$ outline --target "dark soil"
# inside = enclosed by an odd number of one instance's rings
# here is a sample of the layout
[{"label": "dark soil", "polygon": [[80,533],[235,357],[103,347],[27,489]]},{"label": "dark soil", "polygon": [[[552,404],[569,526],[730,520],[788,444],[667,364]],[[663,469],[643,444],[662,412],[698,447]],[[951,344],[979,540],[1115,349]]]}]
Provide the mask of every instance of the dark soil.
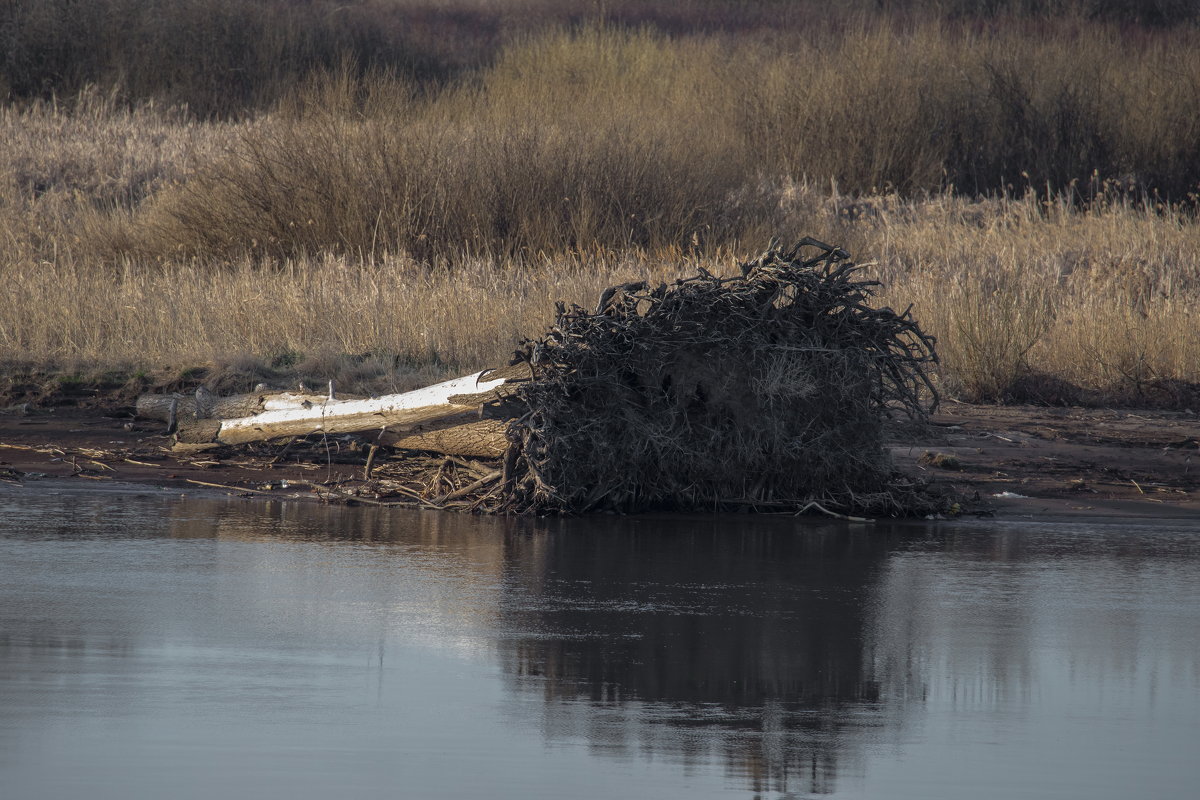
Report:
[{"label": "dark soil", "polygon": [[891,448],[898,467],[914,469],[964,495],[969,500],[990,503],[1001,513],[1160,516],[1164,517],[1193,516],[1200,521],[1200,415],[1188,412],[948,404],[932,418],[929,432],[905,436]]},{"label": "dark soil", "polygon": [[[1111,516],[1200,520],[1200,414],[1176,412],[947,404],[924,430],[906,429],[893,437],[891,449],[897,466],[963,498],[965,510],[1008,516]],[[369,443],[360,437],[316,437],[283,445],[174,451],[161,423],[134,420],[129,409],[96,401],[84,406],[10,408],[0,412],[0,486],[36,488],[39,480],[50,478],[198,491],[219,490],[248,495],[371,503],[389,495],[380,482],[399,485],[404,460],[382,449],[376,452],[371,481],[364,480]],[[471,478],[471,465],[461,464],[461,482]]]}]

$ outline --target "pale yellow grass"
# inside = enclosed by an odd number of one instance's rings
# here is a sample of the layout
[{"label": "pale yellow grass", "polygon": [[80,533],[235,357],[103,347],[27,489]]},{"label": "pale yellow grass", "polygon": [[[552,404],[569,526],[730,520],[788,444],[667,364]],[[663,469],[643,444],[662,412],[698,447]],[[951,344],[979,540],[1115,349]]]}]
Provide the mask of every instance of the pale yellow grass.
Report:
[{"label": "pale yellow grass", "polygon": [[[189,259],[164,251],[138,256],[113,245],[155,199],[189,182],[198,169],[263,122],[196,125],[177,113],[146,107],[129,111],[92,96],[72,108],[0,109],[0,361],[84,369],[146,369],[240,362],[289,365],[316,376],[359,378],[417,370],[431,374],[503,364],[522,335],[537,336],[550,320],[557,299],[589,305],[607,284],[642,278],[665,282],[692,272],[698,264],[726,274],[764,242],[740,246],[735,254],[684,259],[679,249],[597,248],[594,255],[527,254],[520,260],[459,256],[433,268],[387,246],[266,261],[239,256]],[[916,317],[940,340],[942,386],[956,395],[980,400],[1011,397],[1024,377],[1043,372],[1116,401],[1137,401],[1155,381],[1200,382],[1200,231],[1195,217],[1116,203],[1086,212],[1031,194],[1018,199],[965,200],[946,193],[909,201],[892,196],[850,199],[825,186],[760,175],[741,192],[758,198],[750,205],[738,197],[703,197],[712,209],[771,208],[770,227],[785,239],[811,234],[845,247],[887,284],[879,301],[902,307],[912,303]],[[756,217],[732,227],[755,231],[765,223]],[[529,209],[544,208],[531,188],[524,196]]]},{"label": "pale yellow grass", "polygon": [[[614,257],[587,261],[558,259],[531,266],[467,259],[451,270],[432,270],[403,256],[366,263],[325,256],[265,266],[246,260],[217,264],[133,264],[105,269],[64,258],[39,263],[4,261],[0,277],[14,301],[0,311],[0,360],[152,366],[219,363],[238,358],[340,369],[341,356],[366,357],[375,368],[431,366],[446,372],[504,363],[521,336],[539,334],[550,320],[556,299],[591,304],[606,285],[633,279],[667,281],[693,272],[697,264],[678,258]],[[1043,217],[1035,201],[970,203],[945,197],[924,203],[878,202],[879,213],[842,226],[838,241],[851,246],[870,272],[887,282],[879,300],[900,307],[913,303],[915,315],[939,340],[942,385],[953,394],[978,399],[1003,398],[1024,374],[1043,373],[1129,401],[1156,379],[1200,382],[1200,228],[1122,207],[1088,215],[1053,209]],[[728,273],[735,267],[733,257],[703,263],[709,270]],[[834,220],[842,203],[830,198],[824,212]],[[825,235],[839,236],[837,224],[826,218]]]},{"label": "pale yellow grass", "polygon": [[[578,263],[552,262],[541,266],[500,268],[488,262],[465,262],[452,271],[432,271],[405,258],[361,264],[330,256],[267,266],[246,260],[205,267],[182,263],[155,266],[133,265],[103,270],[68,261],[0,265],[0,278],[16,301],[0,311],[0,360],[64,364],[155,367],[253,361],[300,366],[311,372],[323,363],[332,371],[345,370],[345,356],[409,370],[428,365],[450,371],[505,364],[522,336],[539,333],[552,319],[555,299],[595,299],[606,285],[646,275],[646,265],[627,258],[585,268]],[[649,271],[663,278],[677,274],[680,268],[662,264]]]},{"label": "pale yellow grass", "polygon": [[1020,375],[1041,372],[1122,399],[1136,401],[1154,380],[1200,382],[1200,224],[1118,205],[1085,214],[1032,196],[1019,201],[969,202],[945,196],[919,208],[916,219],[880,219],[863,256],[877,258],[879,274],[889,285],[885,296],[897,303],[912,303],[925,326],[939,337],[944,377],[952,387],[973,397],[1000,398]]},{"label": "pale yellow grass", "polygon": [[[235,126],[221,123],[198,124],[176,109],[160,109],[150,104],[134,109],[123,108],[95,91],[87,91],[67,104],[37,103],[27,107],[0,106],[0,240],[5,246],[4,258],[10,261],[22,258],[41,259],[76,253],[89,257],[96,251],[89,231],[110,226],[110,213],[133,210],[158,192],[187,180],[197,165],[209,161],[230,141]],[[244,123],[236,127],[246,129],[255,123]]]}]

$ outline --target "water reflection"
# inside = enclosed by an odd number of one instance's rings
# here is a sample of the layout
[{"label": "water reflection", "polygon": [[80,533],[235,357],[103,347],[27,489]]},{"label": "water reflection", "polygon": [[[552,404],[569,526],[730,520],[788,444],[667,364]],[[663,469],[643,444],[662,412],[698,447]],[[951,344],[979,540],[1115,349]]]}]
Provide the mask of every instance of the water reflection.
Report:
[{"label": "water reflection", "polygon": [[1030,525],[1003,531],[949,528],[936,542],[902,547],[890,556],[875,591],[874,612],[867,636],[871,671],[881,679],[885,697],[950,698],[962,708],[1017,707],[1047,701],[1052,690],[1060,695],[1069,686],[1144,688],[1159,681],[1163,670],[1195,687],[1200,686],[1200,632],[1194,626],[1200,608],[1199,533],[1164,530],[1151,525],[1084,528]]},{"label": "water reflection", "polygon": [[[403,779],[422,795],[464,793],[469,779],[445,764],[423,774],[406,754],[439,752],[429,742],[467,742],[473,756],[516,774],[510,796],[553,795],[572,781],[575,796],[615,796],[621,788],[587,782],[591,763],[618,764],[643,789],[669,767],[679,796],[777,793],[957,797],[968,783],[973,795],[1046,794],[1049,785],[1090,797],[1153,794],[1200,779],[1189,752],[1200,724],[1200,531],[1064,526],[851,527],[752,517],[513,520],[307,505],[94,494],[31,498],[0,493],[0,740],[0,779],[30,759],[30,735],[50,741],[63,720],[150,719],[193,748],[214,746],[195,716],[199,707],[225,726],[210,735],[224,742],[232,719],[245,731],[240,750],[282,760],[311,750],[329,771],[330,730],[347,742],[348,774],[328,773],[330,784],[359,778],[363,752],[395,767],[379,769],[373,792]],[[321,784],[300,770],[293,793],[320,797]],[[129,757],[130,746],[108,737],[105,746]],[[186,753],[170,766],[175,773],[189,768]],[[195,785],[216,794],[210,776]],[[550,748],[528,750],[530,737]],[[62,733],[63,748],[81,743]]]},{"label": "water reflection", "polygon": [[722,758],[729,773],[747,781],[755,791],[832,792],[841,762],[860,758],[851,735],[884,723],[877,684],[865,668],[865,636],[872,586],[886,557],[888,537],[863,528],[806,525],[732,517],[719,519],[574,521],[549,525],[537,536],[515,539],[503,627],[533,632],[503,642],[504,665],[519,689],[543,695],[538,721],[549,738],[586,736],[597,750],[617,756],[639,751],[677,759],[686,765]]}]

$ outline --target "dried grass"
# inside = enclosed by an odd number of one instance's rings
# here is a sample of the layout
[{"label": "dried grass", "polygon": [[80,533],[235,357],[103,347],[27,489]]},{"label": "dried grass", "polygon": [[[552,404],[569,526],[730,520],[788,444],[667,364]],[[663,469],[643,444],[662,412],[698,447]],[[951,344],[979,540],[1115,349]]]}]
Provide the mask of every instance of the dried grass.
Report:
[{"label": "dried grass", "polygon": [[[940,24],[977,33],[1010,32],[1014,40],[1053,36],[1069,47],[1081,31],[1118,26],[1132,33],[1133,49],[1145,48],[1147,35],[1175,31],[1191,32],[1199,14],[1192,0],[888,0],[673,0],[608,0],[589,4],[557,0],[377,0],[131,0],[8,0],[0,6],[0,96],[24,100],[71,96],[90,85],[116,90],[125,101],[187,104],[200,118],[235,117],[270,106],[314,70],[328,69],[348,59],[364,70],[384,69],[430,83],[442,83],[494,63],[503,48],[553,29],[599,23],[618,29],[648,29],[673,38],[714,37],[772,43],[797,52],[819,45],[826,54],[838,37],[865,27],[904,32],[920,24]],[[1066,57],[1067,66],[1099,64]]]},{"label": "dried grass", "polygon": [[[1160,175],[1194,182],[1198,69],[1190,30],[1121,32],[1082,24],[1073,39],[1036,27],[1025,42],[1003,24],[973,40],[965,30],[932,26],[848,28],[816,49],[788,51],[753,39],[671,38],[601,26],[532,39],[504,50],[493,68],[442,90],[347,69],[288,86],[288,100],[269,114],[237,122],[199,123],[185,112],[90,91],[75,99],[0,108],[0,276],[8,301],[0,305],[0,360],[91,372],[257,363],[266,369],[340,373],[344,382],[396,370],[467,371],[501,362],[518,339],[549,324],[554,300],[585,298],[626,280],[669,282],[701,266],[722,273],[772,233],[805,231],[854,251],[886,285],[884,301],[901,308],[912,302],[923,327],[942,342],[938,384],[954,396],[977,400],[1038,399],[1057,401],[1198,405],[1188,386],[1200,381],[1200,229],[1193,211],[1141,191]],[[1034,179],[981,200],[932,189],[945,183],[943,145],[952,140],[985,157],[1014,117],[1036,118],[1066,93],[1082,116],[1057,128],[1103,132],[1108,146],[1078,162],[1121,172],[1047,190]],[[982,187],[1029,165],[1065,163],[1053,147],[1080,144],[1031,132],[1003,157],[1007,172],[976,163]],[[995,94],[981,60],[1029,68],[1017,94]],[[937,90],[923,100],[888,79],[926,75]],[[880,121],[911,106],[926,104],[915,119]],[[889,182],[913,192],[868,191]]]},{"label": "dried grass", "polygon": [[1148,205],[1195,202],[1200,178],[1200,50],[1189,29],[1155,34],[1142,41],[1103,24],[1024,34],[1017,26],[983,32],[930,23],[904,29],[862,25],[807,46],[781,49],[756,39],[673,39],[603,26],[556,32],[500,50],[495,64],[472,79],[437,89],[350,67],[299,83],[275,112],[239,129],[225,157],[207,162],[184,184],[94,235],[110,251],[150,258],[227,257],[250,253],[292,258],[330,250],[357,258],[399,250],[435,264],[465,253],[502,259],[553,253],[674,247],[705,254],[722,247],[745,250],[784,228],[776,195],[759,189],[786,180],[807,180],[858,196],[950,191],[1015,196],[1048,191],[1077,205],[1103,204],[1111,195]]},{"label": "dried grass", "polygon": [[[875,230],[876,272],[885,283],[888,301],[915,304],[924,327],[939,338],[943,383],[950,394],[970,400],[1153,405],[1196,409],[1197,397],[1178,385],[1200,383],[1200,331],[1196,309],[1200,300],[1200,228],[1193,217],[1164,214],[1126,204],[1113,204],[1080,211],[1063,202],[1030,194],[1019,200],[969,201],[944,196],[905,221],[918,207],[898,204],[865,221]],[[1045,387],[1044,375],[1057,379],[1059,388]]]}]

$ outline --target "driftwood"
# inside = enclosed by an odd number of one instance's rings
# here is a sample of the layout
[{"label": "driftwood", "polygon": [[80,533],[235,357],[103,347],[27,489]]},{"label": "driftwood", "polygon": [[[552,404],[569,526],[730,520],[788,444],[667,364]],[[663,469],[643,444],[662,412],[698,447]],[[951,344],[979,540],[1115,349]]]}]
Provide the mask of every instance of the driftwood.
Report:
[{"label": "driftwood", "polygon": [[655,287],[641,281],[608,288],[594,309],[560,304],[554,323],[542,338],[524,341],[515,358],[530,364],[534,379],[520,386],[517,397],[528,411],[509,425],[511,441],[498,510],[514,513],[723,509],[824,509],[852,515],[921,513],[929,503],[908,477],[895,471],[885,444],[884,420],[896,416],[920,420],[937,405],[937,395],[926,371],[937,362],[933,338],[922,332],[908,309],[900,313],[872,303],[876,282],[863,279],[845,251],[806,237],[793,247],[773,246],[726,278],[706,272]]},{"label": "driftwood", "polygon": [[234,445],[317,433],[334,434],[380,431],[379,442],[390,446],[480,457],[499,457],[507,445],[503,420],[508,413],[504,403],[512,396],[515,386],[529,377],[529,367],[522,365],[495,370],[486,370],[413,391],[370,398],[347,399],[307,394],[261,392],[217,398],[200,389],[192,399],[176,395],[142,395],[137,402],[138,416],[164,420],[180,442]]}]

